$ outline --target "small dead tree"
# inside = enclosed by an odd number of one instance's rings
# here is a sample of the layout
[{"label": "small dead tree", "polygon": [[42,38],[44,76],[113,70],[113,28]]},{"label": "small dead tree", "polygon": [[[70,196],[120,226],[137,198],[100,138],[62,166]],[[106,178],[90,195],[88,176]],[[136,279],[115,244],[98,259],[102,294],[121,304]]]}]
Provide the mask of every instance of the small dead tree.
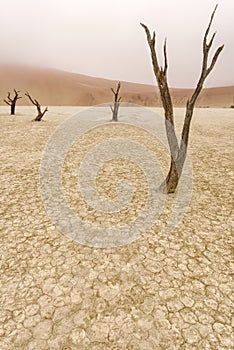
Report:
[{"label": "small dead tree", "polygon": [[178,143],[175,131],[173,106],[167,80],[168,61],[167,58],[166,39],[164,45],[164,67],[159,66],[157,54],[155,47],[155,31],[152,36],[147,26],[141,23],[141,24],[145,31],[151,54],[152,63],[155,76],[157,81],[164,110],[166,131],[170,152],[171,160],[170,169],[166,178],[160,188],[167,193],[174,193],[177,187],[180,178],[187,153],[187,149],[189,137],[190,126],[196,101],[202,89],[205,80],[214,67],[220,54],[223,49],[224,45],[218,47],[213,56],[210,64],[208,64],[209,53],[213,43],[216,32],[212,35],[210,40],[208,40],[208,36],[210,29],[217,7],[216,5],[211,17],[203,39],[203,56],[201,73],[196,87],[191,97],[187,102],[184,122],[180,139]]},{"label": "small dead tree", "polygon": [[11,93],[9,91],[8,94],[7,99],[4,99],[4,102],[10,106],[11,115],[14,115],[15,113],[15,109],[17,100],[21,98],[22,98],[19,94],[20,91],[17,91],[15,88],[14,90],[15,95],[12,99],[11,97]]},{"label": "small dead tree", "polygon": [[25,93],[25,94],[29,99],[32,103],[32,104],[36,106],[38,113],[39,114],[35,117],[34,121],[41,121],[41,120],[46,112],[48,111],[48,107],[46,107],[42,113],[41,108],[41,106],[39,102],[35,99],[34,99],[30,96],[28,92]]},{"label": "small dead tree", "polygon": [[116,90],[115,92],[113,88],[111,88],[111,92],[112,91],[114,95],[114,99],[113,106],[110,106],[112,113],[112,121],[113,121],[117,122],[118,120],[118,112],[122,97],[119,97],[119,92],[121,85],[120,81],[117,86]]}]

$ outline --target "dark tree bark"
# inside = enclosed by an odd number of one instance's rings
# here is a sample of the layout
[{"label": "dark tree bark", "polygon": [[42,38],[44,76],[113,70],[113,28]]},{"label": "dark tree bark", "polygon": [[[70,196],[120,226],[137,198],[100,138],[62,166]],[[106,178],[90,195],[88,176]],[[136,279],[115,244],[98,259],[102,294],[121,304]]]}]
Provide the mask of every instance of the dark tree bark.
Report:
[{"label": "dark tree bark", "polygon": [[15,110],[16,104],[18,99],[22,98],[19,94],[20,91],[17,91],[15,88],[14,91],[15,95],[12,99],[11,97],[11,93],[9,91],[8,94],[7,99],[4,99],[4,102],[10,106],[10,110],[12,116],[13,115],[15,114]]},{"label": "dark tree bark", "polygon": [[121,85],[120,81],[117,86],[116,90],[115,92],[113,88],[111,88],[111,92],[112,91],[114,95],[114,99],[113,106],[110,106],[110,107],[112,111],[112,121],[113,121],[117,122],[118,120],[118,114],[119,106],[121,102],[120,102],[122,98],[123,97],[119,97],[119,92]]},{"label": "dark tree bark", "polygon": [[218,47],[213,56],[210,64],[208,64],[209,53],[213,43],[216,33],[214,33],[208,42],[208,36],[210,29],[217,7],[217,4],[211,16],[211,17],[203,39],[203,56],[201,73],[196,88],[192,96],[187,102],[184,122],[180,139],[178,142],[176,135],[174,123],[174,117],[173,106],[167,80],[167,73],[168,65],[166,43],[166,39],[164,45],[164,67],[159,66],[155,45],[155,31],[152,36],[147,26],[141,23],[141,24],[145,31],[151,54],[152,63],[155,76],[157,81],[164,110],[166,131],[171,157],[171,162],[170,169],[166,178],[160,187],[163,192],[170,193],[174,193],[178,185],[181,174],[183,169],[184,163],[186,159],[190,128],[191,122],[196,101],[202,89],[205,80],[214,67],[220,54],[223,49],[224,45]]},{"label": "dark tree bark", "polygon": [[35,118],[34,121],[41,121],[41,120],[46,112],[48,111],[48,107],[47,106],[42,113],[41,109],[41,106],[39,102],[35,99],[34,99],[30,96],[28,92],[25,93],[25,94],[29,99],[32,103],[32,104],[36,106],[38,114]]}]

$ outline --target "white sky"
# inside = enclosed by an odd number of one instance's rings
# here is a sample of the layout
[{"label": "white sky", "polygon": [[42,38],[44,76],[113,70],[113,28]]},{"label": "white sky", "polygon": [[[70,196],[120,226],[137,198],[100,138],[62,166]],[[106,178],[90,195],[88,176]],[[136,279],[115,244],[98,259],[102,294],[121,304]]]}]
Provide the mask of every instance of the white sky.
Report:
[{"label": "white sky", "polygon": [[143,22],[156,31],[158,40],[157,44],[160,55],[165,35],[168,41],[169,79],[170,85],[174,87],[192,87],[196,82],[200,72],[203,35],[208,23],[215,4],[219,4],[214,20],[212,30],[217,32],[215,48],[224,43],[225,47],[216,66],[207,81],[207,86],[221,86],[234,84],[234,0],[87,0],[0,0],[0,62],[16,62],[51,67],[83,74],[120,80],[154,84],[154,78],[148,49],[145,34],[139,23]]}]

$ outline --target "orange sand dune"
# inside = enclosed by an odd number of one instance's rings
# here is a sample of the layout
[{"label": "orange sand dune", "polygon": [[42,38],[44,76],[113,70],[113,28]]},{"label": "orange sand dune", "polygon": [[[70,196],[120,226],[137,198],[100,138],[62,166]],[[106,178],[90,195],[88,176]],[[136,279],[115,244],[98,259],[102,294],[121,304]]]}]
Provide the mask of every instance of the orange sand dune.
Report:
[{"label": "orange sand dune", "polygon": [[[30,105],[28,99],[23,95],[26,90],[43,105],[53,105],[57,106],[68,105],[93,105],[112,101],[112,95],[110,88],[116,86],[116,81],[93,77],[51,69],[39,68],[35,68],[20,66],[0,65],[0,105],[4,104],[3,99],[7,97],[7,92],[11,91],[15,88],[21,91],[23,98],[18,101],[20,105]],[[121,89],[121,94],[124,101],[149,106],[161,106],[159,93],[156,86],[132,83],[126,82],[122,82]],[[197,107],[229,107],[234,104],[234,86],[222,87],[204,89],[197,103]],[[191,96],[193,90],[189,89],[179,89],[171,88],[174,105],[178,107],[185,106],[188,97]]]}]

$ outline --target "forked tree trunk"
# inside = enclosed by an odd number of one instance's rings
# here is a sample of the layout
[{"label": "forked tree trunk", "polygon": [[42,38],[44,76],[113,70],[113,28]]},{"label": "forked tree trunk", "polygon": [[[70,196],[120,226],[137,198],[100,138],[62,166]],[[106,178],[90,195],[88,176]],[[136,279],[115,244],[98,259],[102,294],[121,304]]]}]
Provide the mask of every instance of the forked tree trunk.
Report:
[{"label": "forked tree trunk", "polygon": [[14,103],[12,103],[11,108],[11,115],[14,115],[15,114],[15,110],[16,102]]},{"label": "forked tree trunk", "polygon": [[184,122],[181,135],[180,142],[178,143],[175,130],[174,119],[173,106],[167,80],[167,74],[168,64],[167,60],[166,39],[164,45],[164,68],[159,66],[155,45],[155,33],[154,31],[152,37],[147,26],[141,23],[146,33],[148,43],[151,53],[152,63],[154,72],[158,85],[163,106],[164,109],[166,132],[170,150],[171,160],[170,168],[166,178],[160,187],[163,192],[169,193],[173,193],[176,191],[186,158],[189,136],[190,126],[196,101],[203,87],[204,81],[214,67],[219,55],[225,45],[218,47],[211,61],[210,65],[208,65],[209,52],[210,50],[216,33],[214,33],[209,42],[207,39],[216,9],[217,9],[217,5],[216,5],[205,33],[203,40],[203,53],[202,68],[199,80],[192,96],[187,102]]},{"label": "forked tree trunk", "polygon": [[117,123],[118,119],[118,114],[119,104],[118,102],[114,102],[113,110],[112,113],[113,111],[112,121],[116,121]]}]

